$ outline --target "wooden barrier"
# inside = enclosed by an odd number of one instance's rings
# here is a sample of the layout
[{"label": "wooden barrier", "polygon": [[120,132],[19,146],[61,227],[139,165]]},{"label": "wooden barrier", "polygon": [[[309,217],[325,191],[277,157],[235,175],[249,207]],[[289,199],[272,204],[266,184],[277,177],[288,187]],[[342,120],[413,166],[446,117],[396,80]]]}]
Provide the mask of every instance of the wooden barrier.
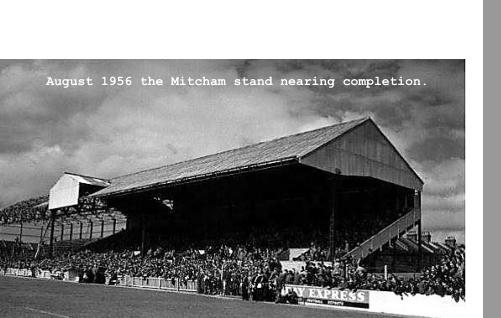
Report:
[{"label": "wooden barrier", "polygon": [[196,292],[197,290],[197,283],[198,282],[189,280],[188,282],[187,280],[185,284],[179,284],[179,290],[186,291],[191,291]]},{"label": "wooden barrier", "polygon": [[166,290],[178,291],[195,292],[197,291],[197,282],[189,280],[181,284],[178,279],[167,279],[159,277],[150,277],[146,278],[138,277],[131,277],[127,275],[118,278],[118,286],[139,287]]},{"label": "wooden barrier", "polygon": [[[141,277],[133,277],[126,275],[117,278],[117,285],[121,286],[145,288],[164,290],[192,292],[197,292],[197,282],[190,280],[180,283],[178,279],[167,279],[159,277],[149,277],[145,278]],[[1,269],[0,273],[1,275],[33,277],[31,270],[25,269],[8,268],[5,270]],[[63,273],[63,280],[73,282],[78,282],[78,274],[74,271],[67,271]],[[52,279],[55,273],[45,270],[38,270],[35,277],[46,279]],[[109,281],[109,277],[108,279],[105,281]]]},{"label": "wooden barrier", "polygon": [[150,277],[146,278],[146,285],[148,288],[152,288],[159,289],[160,287],[160,279],[162,278],[154,277]]},{"label": "wooden barrier", "polygon": [[160,283],[160,289],[173,290],[178,290],[177,281],[178,280],[167,279],[161,278]]},{"label": "wooden barrier", "polygon": [[132,286],[135,287],[143,287],[143,278],[141,277],[133,277],[132,280]]}]

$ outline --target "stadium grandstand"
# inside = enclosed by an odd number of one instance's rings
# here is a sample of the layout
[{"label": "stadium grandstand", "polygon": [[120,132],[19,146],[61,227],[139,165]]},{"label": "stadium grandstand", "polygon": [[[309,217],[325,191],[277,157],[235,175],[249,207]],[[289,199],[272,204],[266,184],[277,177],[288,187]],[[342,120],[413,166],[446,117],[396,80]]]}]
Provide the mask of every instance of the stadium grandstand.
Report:
[{"label": "stadium grandstand", "polygon": [[[421,196],[423,181],[371,118],[363,118],[215,154],[109,179],[65,173],[49,191],[49,195],[21,202],[0,211],[0,219],[4,226],[21,226],[29,222],[38,222],[38,245],[24,248],[8,247],[2,258],[3,267],[55,272],[75,271],[79,281],[89,282],[128,283],[124,277],[161,278],[164,284],[182,286],[200,293],[232,295],[247,299],[295,302],[293,294],[288,298],[278,293],[286,284],[373,290],[390,290],[395,292],[451,295],[457,300],[464,298],[464,245],[432,243],[430,233],[423,233],[421,226]],[[404,279],[390,273],[413,273]],[[21,234],[13,244],[23,245]]]}]

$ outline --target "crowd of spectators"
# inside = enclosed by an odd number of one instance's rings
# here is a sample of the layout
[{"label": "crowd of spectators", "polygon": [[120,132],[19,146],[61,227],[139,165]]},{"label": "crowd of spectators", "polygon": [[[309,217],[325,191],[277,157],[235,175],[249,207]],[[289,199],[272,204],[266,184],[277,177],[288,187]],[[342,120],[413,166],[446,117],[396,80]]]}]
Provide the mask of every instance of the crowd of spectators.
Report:
[{"label": "crowd of spectators", "polygon": [[343,215],[344,216],[337,221],[337,230],[335,234],[335,240],[342,243],[341,252],[347,252],[366,240],[390,224],[399,217],[403,215],[406,211],[402,210],[396,215],[390,212],[382,212],[378,214],[374,214],[369,212],[363,213],[351,213]]},{"label": "crowd of spectators", "polygon": [[0,224],[10,224],[14,223],[38,221],[44,220],[48,218],[47,210],[47,206],[42,203],[48,202],[48,195],[33,198],[15,203],[0,210]]},{"label": "crowd of spectators", "polygon": [[160,247],[151,248],[142,255],[138,250],[128,249],[103,251],[99,252],[88,250],[56,257],[36,260],[28,258],[22,259],[14,259],[6,257],[0,259],[0,267],[26,268],[34,270],[48,270],[52,272],[62,272],[72,269],[80,272],[84,281],[98,282],[98,277],[110,276],[114,282],[119,276],[128,275],[134,277],[159,277],[176,280],[181,284],[191,281],[197,281],[198,292],[208,294],[220,294],[240,296],[244,299],[279,301],[283,300],[278,293],[285,284],[306,285],[355,290],[360,289],[392,291],[400,295],[411,294],[437,294],[441,296],[451,295],[457,302],[465,297],[464,284],[464,246],[459,246],[446,256],[437,264],[425,269],[419,277],[405,280],[393,275],[372,274],[355,261],[338,259],[332,263],[321,260],[312,261],[307,260],[300,269],[283,269],[277,258],[282,249],[268,248],[258,248],[248,242],[240,245],[214,244],[199,248],[192,248],[177,250]]},{"label": "crowd of spectators", "polygon": [[[104,282],[104,277],[110,277],[112,282],[116,282],[118,277],[126,275],[134,277],[159,277],[175,280],[181,284],[196,280],[199,293],[241,296],[243,299],[284,301],[278,294],[285,284],[305,285],[355,290],[360,289],[392,291],[398,294],[427,294],[450,295],[456,300],[464,299],[464,247],[459,247],[443,257],[439,263],[423,270],[420,276],[409,279],[402,279],[396,276],[370,273],[357,262],[341,258],[345,253],[389,223],[383,216],[374,217],[354,214],[342,217],[338,224],[338,229],[353,229],[349,231],[335,231],[336,249],[333,263],[329,262],[333,257],[329,254],[327,229],[313,224],[278,226],[248,225],[245,230],[239,229],[233,233],[225,232],[224,240],[216,233],[211,237],[203,237],[187,242],[179,232],[169,231],[170,235],[149,243],[153,247],[141,254],[141,245],[138,233],[123,232],[89,246],[87,250],[60,255],[52,258],[34,259],[33,253],[14,253],[16,245],[7,247],[6,243],[0,245],[0,267],[25,268],[35,270],[48,270],[55,274],[71,270],[79,272],[83,282]],[[45,196],[20,202],[0,211],[0,224],[46,219],[46,208],[39,205],[49,199]],[[279,260],[279,255],[288,249],[304,246],[304,242],[310,242],[308,250],[294,260],[304,262],[300,268],[284,269]],[[294,302],[294,295],[289,295],[287,302]]]},{"label": "crowd of spectators", "polygon": [[[395,215],[387,214],[374,215],[361,213],[353,213],[351,214],[343,215],[343,217],[336,221],[337,227],[334,237],[336,244],[335,257],[339,258],[381,230],[395,219]],[[310,261],[314,260],[321,261],[326,261],[331,259],[326,241],[328,243],[328,234],[317,229],[311,229],[307,234],[314,233],[306,238],[300,237],[304,242],[308,239],[312,240],[307,251],[294,259],[298,261]],[[301,230],[298,230],[293,233],[301,233]],[[400,216],[405,212],[403,211],[397,216]]]}]

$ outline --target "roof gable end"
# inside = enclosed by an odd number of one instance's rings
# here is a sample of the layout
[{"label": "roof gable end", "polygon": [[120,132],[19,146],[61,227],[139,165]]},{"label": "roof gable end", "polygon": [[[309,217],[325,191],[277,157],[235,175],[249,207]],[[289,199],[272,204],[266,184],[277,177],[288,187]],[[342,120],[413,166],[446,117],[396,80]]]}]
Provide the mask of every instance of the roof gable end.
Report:
[{"label": "roof gable end", "polygon": [[332,173],[350,176],[358,176],[371,177],[402,186],[421,191],[424,184],[422,180],[375,123],[372,119],[368,119],[344,132],[343,134],[323,144],[300,157],[300,163],[318,168]]}]

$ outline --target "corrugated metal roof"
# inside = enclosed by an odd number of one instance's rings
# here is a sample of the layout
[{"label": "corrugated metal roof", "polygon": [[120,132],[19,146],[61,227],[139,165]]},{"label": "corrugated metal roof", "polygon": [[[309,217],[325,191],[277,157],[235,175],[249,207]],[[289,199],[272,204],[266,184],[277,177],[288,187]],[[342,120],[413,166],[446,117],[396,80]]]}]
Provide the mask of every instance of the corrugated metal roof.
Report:
[{"label": "corrugated metal roof", "polygon": [[238,169],[243,169],[256,166],[265,166],[284,161],[300,158],[370,119],[367,117],[314,130],[259,143],[194,159],[118,177],[110,180],[110,186],[95,193],[91,196],[100,196],[121,193],[166,184],[173,183],[188,179],[194,179],[227,172]]}]

